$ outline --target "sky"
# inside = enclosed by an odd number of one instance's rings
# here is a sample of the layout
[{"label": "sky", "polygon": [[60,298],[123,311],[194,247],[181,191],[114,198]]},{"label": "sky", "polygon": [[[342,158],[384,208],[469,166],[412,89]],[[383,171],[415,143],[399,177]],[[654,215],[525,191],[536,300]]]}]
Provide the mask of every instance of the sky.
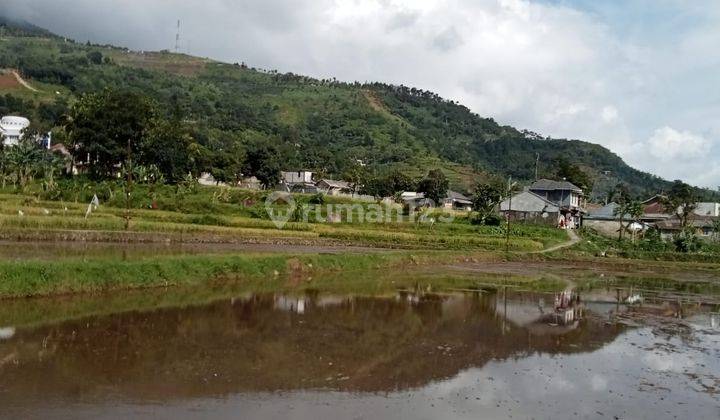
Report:
[{"label": "sky", "polygon": [[580,139],[604,145],[637,168],[670,179],[678,179],[714,189],[720,185],[720,0],[707,0],[326,0],[4,0],[1,11],[77,40],[116,44],[139,50],[174,49],[177,19],[181,20],[181,51],[229,62],[246,62],[249,66],[347,81],[381,81],[431,90],[450,100],[457,100],[484,117],[556,138]]}]

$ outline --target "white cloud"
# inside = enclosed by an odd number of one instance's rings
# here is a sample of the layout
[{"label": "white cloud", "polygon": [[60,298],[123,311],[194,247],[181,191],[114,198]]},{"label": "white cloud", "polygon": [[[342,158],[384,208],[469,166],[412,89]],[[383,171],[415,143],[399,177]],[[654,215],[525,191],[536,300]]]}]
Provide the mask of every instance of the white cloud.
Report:
[{"label": "white cloud", "polygon": [[603,107],[601,115],[602,120],[606,123],[608,124],[613,123],[618,119],[618,110],[613,106],[608,105],[608,106]]},{"label": "white cloud", "polygon": [[711,145],[710,141],[700,136],[687,131],[679,131],[667,126],[656,130],[652,136],[648,141],[649,152],[654,156],[664,161],[672,161],[693,159],[703,157],[710,149]]}]

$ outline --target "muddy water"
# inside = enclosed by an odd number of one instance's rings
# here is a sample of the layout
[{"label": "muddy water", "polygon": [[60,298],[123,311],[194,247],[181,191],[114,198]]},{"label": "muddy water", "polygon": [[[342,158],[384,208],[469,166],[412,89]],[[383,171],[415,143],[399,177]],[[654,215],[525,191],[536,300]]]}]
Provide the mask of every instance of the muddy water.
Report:
[{"label": "muddy water", "polygon": [[0,327],[0,417],[15,418],[349,418],[459,419],[464,418],[719,418],[720,410],[720,333],[715,316],[699,305],[684,311],[682,321],[672,305],[626,306],[612,303],[608,292],[564,298],[546,294],[500,291],[479,293],[420,295],[402,292],[386,297],[331,296],[315,293],[296,295],[267,294],[242,296],[201,305],[91,317],[32,327]]}]

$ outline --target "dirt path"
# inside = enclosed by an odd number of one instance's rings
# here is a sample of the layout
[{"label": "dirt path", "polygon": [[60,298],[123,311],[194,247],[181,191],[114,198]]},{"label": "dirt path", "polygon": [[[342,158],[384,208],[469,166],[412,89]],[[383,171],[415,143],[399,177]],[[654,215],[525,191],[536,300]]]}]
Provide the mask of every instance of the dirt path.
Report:
[{"label": "dirt path", "polygon": [[11,71],[11,72],[22,86],[34,92],[40,92],[29,84],[15,71]]},{"label": "dirt path", "polygon": [[534,253],[548,253],[556,251],[562,249],[570,247],[576,244],[580,241],[580,238],[574,230],[568,229],[566,231],[568,235],[569,239],[568,241],[548,248],[540,251]]}]

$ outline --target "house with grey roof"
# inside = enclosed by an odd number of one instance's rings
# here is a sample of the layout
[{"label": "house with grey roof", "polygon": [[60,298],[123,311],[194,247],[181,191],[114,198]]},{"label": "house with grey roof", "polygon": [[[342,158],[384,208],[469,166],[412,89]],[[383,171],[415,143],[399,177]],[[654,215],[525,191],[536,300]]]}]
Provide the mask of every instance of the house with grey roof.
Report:
[{"label": "house with grey roof", "polygon": [[[719,232],[715,232],[715,224],[720,218],[712,216],[700,215],[691,215],[688,221],[688,226],[700,239],[711,239]],[[663,239],[670,240],[682,230],[682,225],[680,220],[675,216],[665,220],[658,221],[655,225],[659,231]]]},{"label": "house with grey roof", "polygon": [[443,203],[445,208],[464,211],[472,211],[472,200],[466,196],[460,193],[451,190],[447,190],[446,197]]},{"label": "house with grey roof", "polygon": [[353,188],[349,182],[329,179],[322,179],[316,183],[317,188],[329,195],[352,194],[353,192]]},{"label": "house with grey roof", "polygon": [[557,224],[560,217],[560,206],[529,190],[525,190],[501,202],[499,208],[504,217],[508,217],[513,220],[530,221],[545,223],[554,225]]},{"label": "house with grey roof", "polygon": [[[616,236],[621,228],[620,216],[616,215],[616,211],[619,206],[616,202],[611,202],[606,205],[588,212],[584,215],[582,220],[583,226],[591,228],[606,236]],[[633,218],[630,214],[626,214],[622,218],[627,226]]]},{"label": "house with grey roof", "polygon": [[582,206],[582,200],[583,190],[579,187],[565,180],[560,181],[545,179],[541,179],[531,184],[528,190],[533,193],[556,205],[559,209],[560,214],[564,217],[563,226],[580,226],[582,217],[585,212]]}]

